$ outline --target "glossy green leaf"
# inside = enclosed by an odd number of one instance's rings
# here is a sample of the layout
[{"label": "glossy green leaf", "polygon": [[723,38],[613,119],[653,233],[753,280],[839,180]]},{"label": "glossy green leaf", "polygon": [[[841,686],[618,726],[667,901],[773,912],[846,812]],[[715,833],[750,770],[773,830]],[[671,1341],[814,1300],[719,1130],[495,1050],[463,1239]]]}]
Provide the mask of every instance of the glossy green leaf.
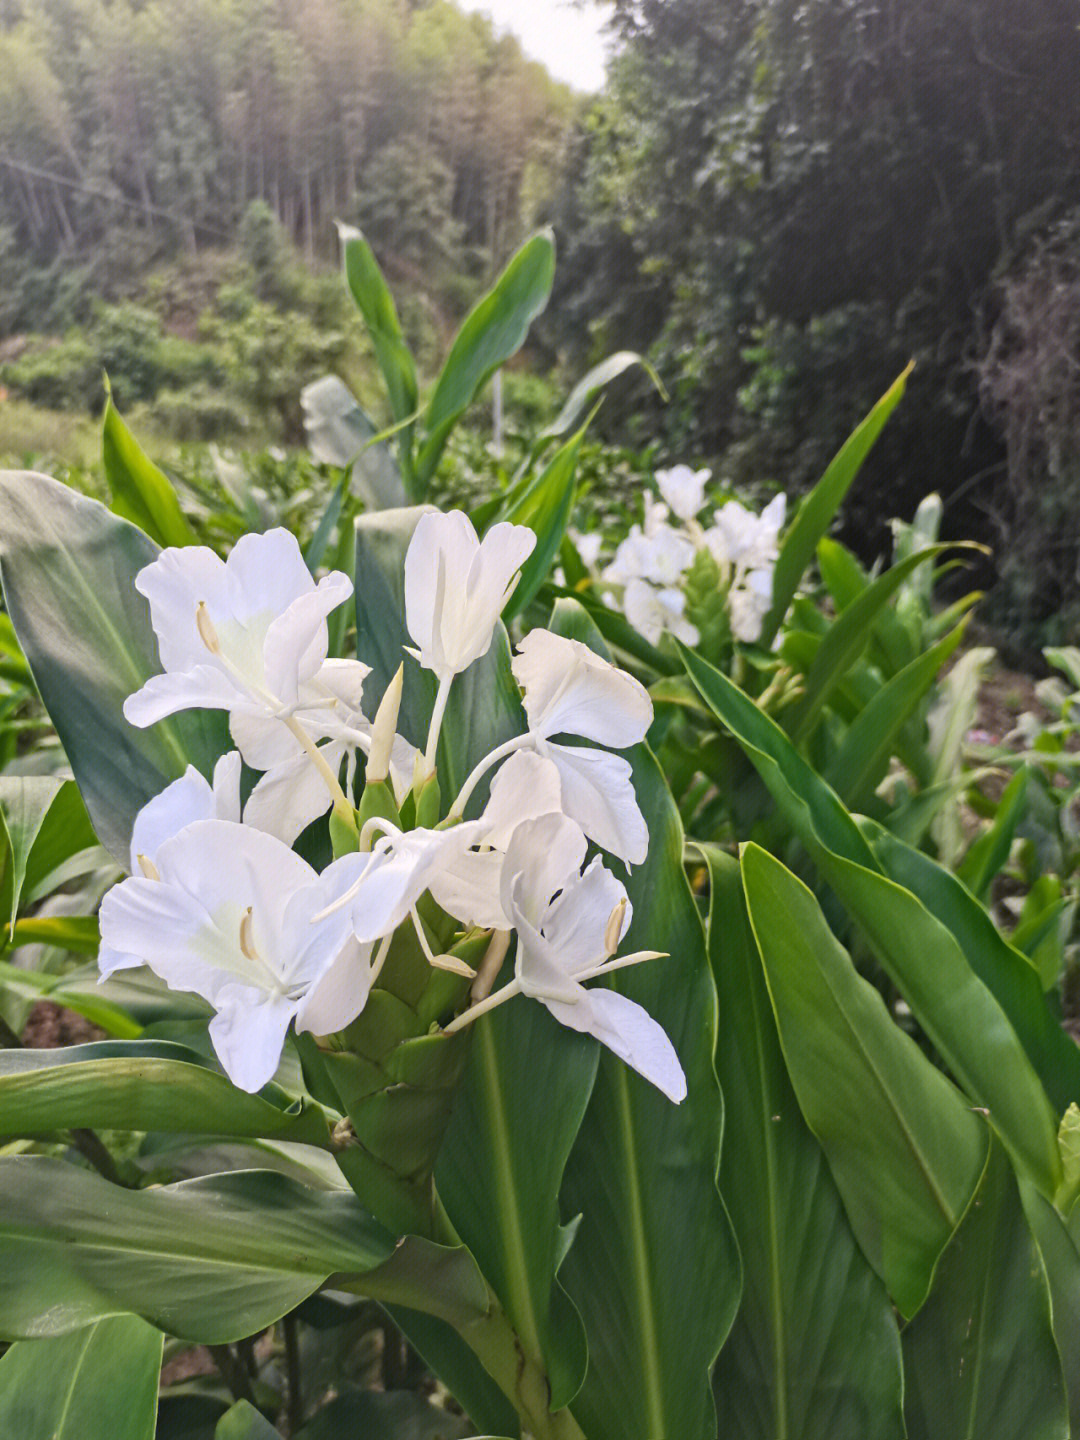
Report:
[{"label": "glossy green leaf", "polygon": [[983,1179],[964,1221],[942,1257],[929,1299],[903,1334],[906,1382],[905,1412],[911,1440],[1068,1440],[1069,1428],[1062,1366],[1053,1334],[1049,1290],[1039,1250],[1025,1220],[1016,1181],[1000,1148],[992,1146]]},{"label": "glossy green leaf", "polygon": [[0,776],[0,825],[6,845],[2,920],[13,932],[30,854],[45,819],[64,782],[60,778],[51,776],[14,776]]},{"label": "glossy green leaf", "polygon": [[160,546],[186,546],[200,543],[182,510],[175,490],[169,479],[145,454],[118,413],[110,394],[107,400],[103,425],[103,466],[112,497],[112,511],[137,526]]},{"label": "glossy green leaf", "polygon": [[158,1403],[158,1386],[164,1335],[134,1316],[113,1316],[81,1329],[53,1338],[19,1341],[0,1360],[0,1434],[12,1440],[154,1440]]},{"label": "glossy green leaf", "polygon": [[742,851],[743,880],[750,919],[763,964],[788,1069],[804,1117],[824,1149],[858,1241],[903,1315],[912,1316],[925,1299],[936,1260],[955,1230],[978,1183],[986,1157],[987,1131],[964,1099],[889,1016],[879,992],[859,975],[829,928],[812,893],[764,849],[749,844]]},{"label": "glossy green leaf", "polygon": [[551,1409],[560,1409],[572,1401],[584,1378],[589,1353],[581,1317],[556,1278],[563,1247],[557,1196],[565,1165],[585,1112],[596,1071],[599,1047],[596,1041],[560,1026],[540,1003],[521,997],[475,1022],[468,1065],[435,1171],[437,1189],[454,1227],[471,1250],[519,1336],[523,1349],[546,1370],[551,1386]]},{"label": "glossy green leaf", "polygon": [[171,1335],[216,1344],[252,1335],[279,1318],[334,1276],[334,1288],[357,1286],[371,1299],[412,1305],[463,1326],[484,1316],[487,1294],[468,1252],[410,1237],[401,1243],[363,1211],[351,1193],[309,1189],[275,1172],[248,1170],[135,1192],[114,1187],[94,1174],[50,1157],[0,1157],[0,1266],[6,1283],[0,1289],[0,1335],[12,1339],[63,1334],[120,1311],[139,1314]]},{"label": "glossy green leaf", "polygon": [[1052,1327],[1061,1361],[1066,1391],[1071,1437],[1080,1434],[1080,1254],[1068,1227],[1056,1209],[1026,1182],[1018,1184],[1025,1216],[1040,1253],[1050,1292]]},{"label": "glossy green leaf", "polygon": [[257,1095],[241,1091],[193,1050],[167,1041],[102,1041],[59,1049],[0,1050],[0,1134],[17,1135],[80,1127],[133,1131],[210,1132],[222,1136],[270,1136],[327,1147],[332,1119],[310,1100],[296,1100],[272,1082]]},{"label": "glossy green leaf", "polygon": [[536,546],[522,568],[520,579],[504,611],[504,618],[507,622],[530,602],[545,579],[557,554],[573,509],[577,460],[585,431],[583,427],[562,446],[537,478],[501,518],[511,523],[528,526],[537,536]]},{"label": "glossy green leaf", "polygon": [[711,847],[702,847],[710,872],[709,950],[718,992],[720,1023],[715,1063],[727,1106],[720,1183],[743,1257],[743,1293],[738,1315],[718,1360],[714,1380],[720,1434],[727,1440],[865,1440],[899,1440],[903,1436],[900,1338],[886,1291],[857,1246],[822,1150],[806,1125],[786,1071],[735,859]]},{"label": "glossy green leaf", "polygon": [[54,777],[0,775],[0,814],[10,847],[0,895],[4,920],[14,921],[25,895],[28,904],[42,895],[42,887],[73,857],[96,846],[97,841],[81,796],[75,782]]},{"label": "glossy green leaf", "polygon": [[157,547],[141,532],[97,503],[40,474],[0,472],[0,567],[7,606],[43,700],[60,737],[99,839],[126,867],[132,822],[139,809],[193,762],[207,775],[227,744],[224,720],[219,714],[185,713],[141,731],[123,720],[123,700],[160,669],[147,603],[134,588],[134,577],[157,556]]},{"label": "glossy green leaf", "polygon": [[245,1400],[241,1400],[229,1409],[218,1422],[214,1434],[214,1440],[281,1440],[280,1432],[253,1406]]},{"label": "glossy green leaf", "polygon": [[[568,1165],[561,1198],[564,1215],[584,1215],[560,1276],[584,1317],[590,1348],[590,1369],[572,1412],[590,1440],[652,1440],[661,1435],[690,1440],[713,1440],[717,1425],[707,1376],[737,1310],[740,1287],[739,1263],[730,1222],[716,1187],[723,1109],[713,1065],[717,1021],[716,1000],[699,914],[683,870],[683,835],[676,808],[655,758],[643,745],[630,752],[635,790],[650,833],[649,858],[626,878],[635,917],[624,943],[627,950],[650,948],[667,952],[669,957],[619,971],[609,983],[642,1006],[662,1025],[677,1050],[688,1081],[688,1098],[678,1107],[607,1051],[602,1049],[594,1091]],[[599,638],[580,606],[564,600],[556,607],[551,628],[600,648]]]},{"label": "glossy green leaf", "polygon": [[490,291],[467,316],[451,348],[424,413],[425,436],[416,458],[415,473],[421,496],[438,464],[451,429],[496,369],[521,348],[532,322],[547,304],[554,277],[554,244],[549,234],[538,234],[526,243],[511,260]]},{"label": "glossy green leaf", "polygon": [[1016,1162],[1030,1174],[1044,1195],[1053,1196],[1061,1179],[1055,1117],[1039,1078],[998,1000],[978,976],[951,932],[909,891],[882,875],[873,852],[839,799],[800,756],[782,730],[725,676],[681,645],[679,649],[689,674],[710,706],[739,742],[831,888],[850,912],[933,1044],[972,1101],[983,1108]]},{"label": "glossy green leaf", "polygon": [[44,915],[25,917],[16,923],[11,932],[11,947],[29,944],[45,944],[76,953],[96,955],[100,946],[100,932],[97,916]]},{"label": "glossy green leaf", "polygon": [[875,580],[843,610],[823,637],[803,682],[803,696],[786,714],[787,730],[798,743],[811,733],[833,693],[865,648],[886,605],[912,571],[952,547],[943,545],[928,548],[893,566]]},{"label": "glossy green leaf", "polygon": [[909,365],[848,439],[826,470],[822,478],[801,503],[781,545],[774,573],[772,607],[763,625],[761,643],[767,647],[774,638],[821,539],[827,532],[845,496],[893,410],[903,396],[911,366]]},{"label": "glossy green leaf", "polygon": [[922,905],[955,937],[974,973],[998,1000],[1056,1109],[1062,1114],[1080,1094],[1080,1048],[1062,1026],[1047,1003],[1038,973],[1028,958],[1013,947],[962,883],[930,858],[874,824],[863,825],[880,865],[891,879],[917,896]]},{"label": "glossy green leaf", "polygon": [[899,734],[932,686],[940,670],[963,640],[967,625],[966,618],[947,636],[919,656],[882,686],[849,727],[824,777],[847,804],[856,808],[866,803],[886,773]]},{"label": "glossy green leaf", "polygon": [[[346,281],[366,325],[386,388],[394,421],[402,422],[418,409],[419,392],[415,363],[404,338],[392,296],[370,247],[360,231],[348,226],[339,226]],[[409,424],[399,432],[398,449],[406,491],[414,498],[422,498],[423,488],[415,490],[412,456],[413,426]]]}]

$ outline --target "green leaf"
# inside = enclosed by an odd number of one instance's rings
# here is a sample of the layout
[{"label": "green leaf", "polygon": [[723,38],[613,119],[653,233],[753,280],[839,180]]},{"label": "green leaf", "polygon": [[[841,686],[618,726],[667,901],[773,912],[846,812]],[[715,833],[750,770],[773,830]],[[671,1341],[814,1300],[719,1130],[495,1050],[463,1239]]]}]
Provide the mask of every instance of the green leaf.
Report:
[{"label": "green leaf", "polygon": [[555,420],[539,433],[533,448],[534,455],[553,439],[560,439],[579,426],[582,419],[593,407],[604,389],[634,365],[640,365],[663,396],[663,387],[658,375],[648,360],[636,352],[622,351],[613,354],[590,369],[574,386]]},{"label": "green leaf", "polygon": [[550,1409],[557,1410],[572,1402],[584,1378],[589,1353],[581,1317],[555,1277],[562,1257],[558,1189],[591,1092],[598,1060],[599,1044],[558,1024],[541,1004],[521,997],[475,1022],[468,1065],[435,1171],[436,1187],[455,1229],[472,1252],[514,1326],[524,1351],[545,1369],[551,1384]]},{"label": "green leaf", "polygon": [[830,930],[812,893],[765,850],[747,844],[742,851],[742,870],[748,910],[767,979],[787,1066],[803,1115],[824,1149],[860,1246],[904,1316],[912,1316],[926,1297],[935,1263],[955,1229],[979,1181],[986,1157],[986,1129],[947,1079],[891,1019],[878,991],[860,976]]},{"label": "green leaf", "polygon": [[554,277],[554,244],[549,234],[537,234],[516,253],[491,290],[468,315],[454,341],[424,413],[425,437],[417,456],[415,470],[418,493],[422,496],[435,470],[453,426],[497,368],[521,348],[532,322],[547,304]]},{"label": "green leaf", "polygon": [[96,955],[100,945],[100,931],[96,916],[49,915],[26,917],[17,922],[11,932],[11,945],[15,947],[26,944],[46,944],[73,952]]},{"label": "green leaf", "polygon": [[[346,281],[365,322],[385,384],[394,421],[400,422],[415,414],[418,407],[419,392],[415,363],[403,335],[392,296],[370,247],[360,231],[348,226],[339,226]],[[409,424],[399,432],[398,447],[405,489],[412,498],[422,498],[424,487],[415,485],[412,449],[414,428]]]},{"label": "green leaf", "polygon": [[942,1257],[928,1301],[903,1334],[906,1382],[905,1408],[909,1440],[1066,1440],[1069,1430],[1062,1366],[1052,1330],[1049,1290],[1039,1250],[1026,1223],[1015,1178],[998,1146],[992,1146],[982,1181],[964,1221]]},{"label": "green leaf", "polygon": [[852,915],[921,1026],[967,1094],[983,1108],[1016,1162],[1028,1172],[1043,1193],[1052,1197],[1061,1179],[1055,1117],[1036,1073],[997,998],[976,974],[953,935],[908,891],[881,874],[873,852],[839,799],[805,762],[780,728],[726,677],[679,644],[685,667],[716,715],[729,727],[831,888]]},{"label": "green leaf", "polygon": [[892,880],[914,894],[925,907],[955,938],[975,974],[995,997],[1011,1023],[1056,1110],[1063,1114],[1075,1097],[1080,1096],[1080,1050],[1048,1005],[1034,965],[1001,934],[986,911],[956,877],[929,857],[867,821],[863,827],[882,869]]},{"label": "green leaf", "polygon": [[855,808],[866,803],[886,773],[889,760],[901,731],[933,684],[942,666],[962,642],[968,623],[966,617],[951,633],[915,659],[878,690],[869,704],[864,707],[849,728],[825,774],[825,778],[847,804]]},{"label": "green leaf", "polygon": [[221,1136],[270,1136],[325,1147],[329,1145],[331,1118],[309,1099],[297,1100],[272,1083],[255,1095],[240,1090],[194,1051],[169,1041],[103,1041],[59,1049],[0,1050],[0,1134],[17,1135],[80,1127],[133,1131],[211,1133]]},{"label": "green leaf", "polygon": [[[572,1412],[590,1440],[654,1440],[658,1436],[713,1440],[717,1425],[707,1376],[737,1310],[740,1287],[739,1263],[731,1225],[715,1185],[724,1112],[713,1065],[717,1023],[716,1002],[700,918],[683,869],[684,838],[677,811],[657,762],[645,746],[630,751],[635,791],[650,832],[649,859],[625,879],[635,915],[624,947],[668,952],[668,957],[620,971],[608,982],[642,1006],[664,1028],[679,1055],[688,1083],[688,1098],[678,1107],[603,1048],[591,1100],[569,1162],[561,1196],[564,1214],[584,1216],[560,1275],[586,1322],[591,1365]],[[564,600],[555,608],[552,629],[601,649],[598,637],[582,607]]]},{"label": "green leaf", "polygon": [[136,525],[160,546],[186,546],[200,543],[198,537],[182,511],[175,489],[169,479],[143,452],[117,411],[109,392],[106,405],[103,428],[103,464],[112,497],[112,511]]},{"label": "green leaf", "polygon": [[[407,499],[399,470],[386,443],[371,443],[379,431],[340,379],[332,374],[304,386],[300,397],[309,449],[316,460],[346,470],[348,475],[339,488],[352,488],[370,509],[381,509],[404,505]],[[313,538],[306,556],[310,568],[318,565],[320,553]],[[325,516],[317,534],[328,526]]]},{"label": "green leaf", "polygon": [[504,611],[507,623],[531,601],[545,579],[562,542],[573,508],[575,493],[575,473],[580,448],[585,432],[584,427],[561,447],[538,477],[501,518],[511,523],[529,527],[537,537],[537,545],[522,567],[520,579]]},{"label": "green leaf", "polygon": [[865,1440],[870,1416],[878,1440],[899,1440],[903,1436],[900,1337],[886,1291],[857,1246],[822,1150],[803,1120],[784,1063],[735,859],[712,847],[701,847],[710,871],[709,953],[718,991],[720,1024],[715,1063],[727,1106],[720,1182],[742,1254],[744,1295],[731,1334],[721,1351],[714,1379],[720,1434],[727,1440],[822,1440]]},{"label": "green leaf", "polygon": [[0,1433],[11,1440],[154,1440],[163,1342],[163,1335],[135,1316],[112,1316],[77,1331],[54,1338],[19,1341],[0,1360]]},{"label": "green leaf", "polygon": [[[65,785],[77,796],[76,786],[55,776],[38,776],[0,775],[0,831],[6,841],[2,896],[3,912],[0,918],[9,929],[9,939],[13,933],[31,855],[50,809]],[[84,832],[76,836],[77,843],[73,849],[56,857],[57,865],[77,850],[96,843],[93,834]],[[38,874],[43,873],[40,861],[37,867]]]},{"label": "green leaf", "polygon": [[0,472],[0,564],[7,607],[32,670],[36,685],[60,737],[99,839],[126,868],[133,819],[142,806],[193,763],[207,775],[226,746],[225,722],[220,715],[192,712],[168,719],[144,731],[126,723],[121,710],[125,698],[161,669],[146,602],[133,587],[136,574],[157,557],[157,547],[135,527],[49,477],[25,472]]},{"label": "green leaf", "polygon": [[216,1440],[281,1440],[280,1432],[270,1424],[260,1412],[246,1400],[240,1400],[225,1413],[218,1422],[214,1434]]},{"label": "green leaf", "polygon": [[1006,863],[1020,822],[1026,809],[1029,768],[1023,765],[1006,787],[997,804],[995,817],[989,829],[975,840],[957,870],[957,876],[977,898],[985,902],[994,879]]},{"label": "green leaf", "polygon": [[845,496],[893,410],[903,396],[908,376],[913,368],[909,365],[844,444],[812,491],[803,499],[782,543],[774,572],[772,607],[764,622],[760,643],[767,648],[775,637],[805,572],[814,556],[819,541],[827,532]]},{"label": "green leaf", "polygon": [[811,733],[835,688],[841,683],[866,646],[885,606],[913,570],[952,546],[944,545],[925,549],[892,567],[874,581],[842,611],[822,639],[803,684],[804,695],[787,713],[787,727],[795,742],[803,740]]},{"label": "green leaf", "polygon": [[459,1334],[444,1321],[398,1306],[386,1306],[389,1312],[429,1367],[439,1377],[480,1430],[490,1431],[519,1440],[521,1433],[520,1421],[510,1401]]},{"label": "green leaf", "polygon": [[1050,1292],[1052,1326],[1062,1364],[1067,1398],[1071,1437],[1080,1434],[1080,1254],[1067,1226],[1056,1209],[1027,1183],[1021,1181],[1019,1188],[1025,1216],[1040,1253]]},{"label": "green leaf", "polygon": [[463,1326],[484,1316],[487,1293],[468,1252],[411,1237],[400,1243],[361,1208],[352,1193],[309,1189],[276,1172],[252,1170],[212,1176],[136,1192],[114,1187],[94,1174],[50,1157],[0,1157],[0,1268],[6,1280],[0,1292],[0,1335],[9,1338],[63,1334],[118,1312],[134,1312],[176,1337],[218,1344],[251,1335],[281,1317],[334,1276],[334,1289],[356,1288],[373,1300],[409,1304]]}]

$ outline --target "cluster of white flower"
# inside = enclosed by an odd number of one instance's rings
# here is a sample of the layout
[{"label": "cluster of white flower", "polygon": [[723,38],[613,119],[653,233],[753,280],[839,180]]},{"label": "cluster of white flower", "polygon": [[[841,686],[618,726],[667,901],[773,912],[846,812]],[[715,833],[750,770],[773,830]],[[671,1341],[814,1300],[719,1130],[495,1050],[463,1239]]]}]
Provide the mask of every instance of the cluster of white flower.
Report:
[{"label": "cluster of white flower", "polygon": [[[192,767],[142,809],[130,842],[132,875],[108,892],[101,907],[101,974],[145,963],[172,988],[198,993],[216,1010],[209,1031],[221,1064],[236,1085],[253,1092],[277,1069],[288,1027],[325,1035],[345,1029],[362,1011],[400,925],[411,925],[431,965],[472,978],[472,1003],[445,1027],[453,1032],[518,993],[538,999],[563,1024],[595,1036],[677,1102],[685,1096],[685,1079],[669,1037],[642,1008],[609,988],[585,989],[583,982],[657,955],[646,951],[615,958],[632,913],[623,884],[595,856],[583,870],[589,840],[632,865],[646,859],[649,838],[626,759],[610,752],[641,742],[653,716],[645,688],[579,643],[539,629],[524,637],[511,664],[522,693],[528,729],[484,757],[434,828],[405,829],[380,815],[359,825],[355,849],[319,873],[290,848],[302,829],[330,809],[354,831],[358,817],[351,798],[358,750],[366,756],[365,784],[390,783],[399,806],[434,775],[439,736],[453,679],[488,651],[500,613],[536,540],[528,528],[499,523],[480,541],[466,515],[423,515],[405,561],[406,620],[416,658],[439,682],[424,752],[397,734],[402,672],[391,682],[372,722],[361,709],[367,665],[328,658],[327,615],[353,593],[350,580],[338,571],[314,583],[293,537],[282,529],[242,538],[225,562],[203,547],[165,550],[135,581],[148,600],[163,670],[126,701],[125,716],[140,727],[187,707],[225,709],[236,749],[220,759],[211,784]],[[435,954],[416,905],[425,892],[468,933],[492,931],[489,960],[478,975],[456,954]],[[508,944],[511,930],[518,935],[513,979],[489,994]],[[481,816],[462,819],[477,783],[498,765]],[[241,808],[241,761],[263,774]],[[577,736],[589,745],[556,744],[555,735]]]},{"label": "cluster of white flower", "polygon": [[[681,465],[655,473],[664,504],[657,501],[646,491],[644,523],[634,525],[601,575],[605,582],[622,587],[621,607],[629,622],[654,645],[666,630],[688,645],[698,644],[699,633],[686,615],[686,596],[681,584],[699,549],[707,549],[719,568],[721,585],[726,591],[731,630],[735,638],[748,643],[758,640],[772,600],[772,576],[786,512],[786,496],[776,495],[759,517],[732,499],[716,510],[707,529],[698,518],[705,504],[705,486],[712,472]],[[676,526],[668,522],[672,514],[682,523]]]}]

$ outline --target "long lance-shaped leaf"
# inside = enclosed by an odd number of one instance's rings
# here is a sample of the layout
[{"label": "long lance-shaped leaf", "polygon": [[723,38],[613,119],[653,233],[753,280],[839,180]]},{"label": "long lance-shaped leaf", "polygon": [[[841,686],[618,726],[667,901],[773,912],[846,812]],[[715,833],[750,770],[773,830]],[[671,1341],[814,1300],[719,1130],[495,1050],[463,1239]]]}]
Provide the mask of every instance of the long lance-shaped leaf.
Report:
[{"label": "long lance-shaped leaf", "polygon": [[415,474],[418,495],[422,497],[437,466],[452,428],[493,373],[522,346],[533,321],[547,304],[554,277],[554,244],[549,234],[537,234],[516,253],[491,290],[467,316],[451,348],[424,413],[425,437],[416,457]]},{"label": "long lance-shaped leaf", "polygon": [[133,586],[136,573],[157,558],[158,548],[137,528],[51,478],[27,472],[0,472],[0,564],[7,607],[42,698],[59,735],[100,841],[126,866],[132,825],[138,810],[192,763],[207,775],[227,745],[224,720],[216,713],[187,712],[144,730],[127,724],[121,710],[125,698],[161,669],[147,605]]},{"label": "long lance-shaped leaf", "polygon": [[867,801],[884,776],[897,738],[933,684],[942,667],[963,640],[968,621],[966,616],[953,631],[906,666],[880,689],[851,724],[824,776],[847,804],[857,808]]},{"label": "long lance-shaped leaf", "polygon": [[833,936],[812,893],[765,850],[747,844],[741,857],[748,911],[765,972],[787,1065],[804,1117],[824,1148],[860,1245],[902,1313],[910,1318],[925,1299],[936,1260],[958,1225],[978,1183],[986,1159],[987,1131],[946,1077],[892,1021],[877,990],[856,973],[849,957]]},{"label": "long lance-shaped leaf", "polygon": [[789,732],[798,743],[811,733],[836,687],[841,684],[855,661],[865,648],[886,605],[912,571],[951,547],[942,545],[925,549],[892,567],[867,587],[837,618],[823,637],[803,682],[804,696],[792,707],[786,718]]},{"label": "long lance-shaped leaf", "polygon": [[114,1316],[65,1336],[15,1343],[0,1361],[0,1433],[14,1440],[154,1440],[158,1405],[158,1389],[164,1336],[136,1316]]},{"label": "long lance-shaped leaf", "polygon": [[541,473],[502,518],[512,523],[528,526],[537,535],[537,544],[523,566],[520,579],[503,615],[507,622],[530,602],[544,580],[558,551],[573,509],[576,465],[586,426],[573,435],[556,453]]},{"label": "long lance-shaped leaf", "polygon": [[1002,935],[987,912],[956,877],[932,859],[871,822],[864,822],[863,829],[885,874],[915,895],[925,907],[955,937],[976,976],[992,991],[1020,1039],[1055,1108],[1062,1113],[1075,1101],[1080,1101],[1080,1048],[1063,1028],[1047,1004],[1036,967]]},{"label": "long lance-shaped leaf", "polygon": [[0,1157],[0,1270],[0,1336],[15,1339],[64,1334],[116,1313],[135,1313],[174,1336],[219,1344],[252,1334],[280,1318],[333,1276],[335,1288],[360,1287],[369,1298],[412,1305],[462,1326],[481,1318],[487,1311],[487,1292],[468,1252],[411,1237],[400,1243],[361,1208],[352,1193],[311,1190],[275,1172],[253,1170],[212,1176],[134,1193],[111,1185],[93,1174],[49,1157]]},{"label": "long lance-shaped leaf", "polygon": [[240,1090],[194,1051],[173,1042],[115,1040],[55,1049],[0,1050],[0,1133],[13,1136],[80,1127],[196,1134],[209,1130],[220,1136],[268,1136],[328,1147],[333,1118],[308,1099],[297,1100],[272,1083],[255,1095]]},{"label": "long lance-shaped leaf", "polygon": [[1026,804],[1029,769],[1024,765],[1011,780],[1002,794],[991,826],[973,842],[957,871],[958,878],[981,900],[985,902],[994,879],[1008,860],[1018,826],[1026,811]]},{"label": "long lance-shaped leaf", "polygon": [[726,677],[681,645],[683,663],[704,697],[744,750],[823,875],[858,924],[919,1022],[969,1096],[986,1111],[1015,1161],[1028,1172],[1043,1193],[1052,1196],[1061,1180],[1056,1118],[1034,1068],[998,1000],[975,973],[953,935],[913,895],[881,874],[870,847],[838,798],[799,755],[781,729]]},{"label": "long lance-shaped leaf", "polygon": [[713,847],[701,847],[710,871],[709,952],[718,992],[720,1024],[715,1061],[727,1107],[720,1184],[739,1242],[744,1275],[742,1300],[732,1331],[721,1352],[714,1377],[720,1435],[735,1440],[863,1440],[871,1431],[882,1440],[903,1437],[900,1336],[885,1288],[858,1248],[822,1151],[803,1119],[785,1067],[756,946],[749,925],[737,861]]},{"label": "long lance-shaped leaf", "polygon": [[1080,1435],[1080,1254],[1068,1227],[1057,1210],[1025,1181],[1019,1181],[1019,1189],[1026,1219],[1039,1249],[1050,1292],[1052,1326],[1062,1364],[1067,1397],[1071,1436]]},{"label": "long lance-shaped leaf", "polygon": [[565,1165],[582,1120],[595,1077],[599,1047],[594,1040],[561,1027],[538,1002],[518,999],[476,1022],[468,1066],[435,1171],[437,1189],[453,1225],[473,1253],[518,1334],[523,1349],[544,1368],[551,1384],[550,1409],[557,1410],[572,1402],[584,1378],[589,1351],[580,1315],[555,1277],[565,1248],[557,1197]]},{"label": "long lance-shaped leaf", "polygon": [[906,1383],[905,1411],[911,1440],[1069,1440],[1069,1428],[1062,1365],[1052,1329],[1050,1296],[1041,1256],[1026,1221],[1014,1177],[1000,1147],[992,1146],[982,1181],[964,1221],[942,1257],[929,1299],[903,1334]]},{"label": "long lance-shaped leaf", "polygon": [[0,898],[0,922],[7,925],[12,937],[24,889],[30,892],[73,855],[96,845],[97,840],[75,783],[51,776],[31,776],[5,775],[0,778],[0,831],[7,841]]},{"label": "long lance-shaped leaf", "polygon": [[107,401],[103,425],[103,464],[112,497],[112,511],[136,525],[161,546],[185,546],[199,543],[198,538],[182,510],[174,488],[168,478],[145,454],[116,410],[110,392]]},{"label": "long lance-shaped leaf", "polygon": [[648,360],[636,352],[620,351],[609,356],[592,368],[576,383],[555,420],[539,433],[533,448],[534,456],[552,439],[560,439],[576,428],[584,417],[593,407],[605,388],[629,369],[637,365],[642,367],[663,398],[667,398],[659,376]]},{"label": "long lance-shaped leaf", "polygon": [[822,478],[801,503],[781,546],[773,577],[772,605],[763,625],[761,643],[767,647],[775,637],[802,578],[815,553],[819,541],[827,532],[845,496],[889,417],[903,395],[912,366],[909,365],[848,439],[826,470]]},{"label": "long lance-shaped leaf", "polygon": [[[346,281],[365,322],[386,387],[394,420],[402,422],[417,411],[419,391],[414,359],[405,341],[392,296],[368,243],[359,230],[343,225],[340,229]],[[422,498],[424,487],[416,488],[413,461],[414,426],[408,425],[398,433],[398,450],[403,480],[407,493],[414,498]]]},{"label": "long lance-shaped leaf", "polygon": [[[723,1105],[712,1066],[717,1023],[716,1000],[699,916],[683,870],[683,834],[674,802],[652,753],[639,746],[631,753],[634,787],[651,835],[648,858],[625,881],[635,915],[624,946],[670,952],[668,957],[617,972],[609,983],[645,1008],[670,1035],[688,1079],[688,1098],[678,1107],[604,1049],[593,1094],[568,1165],[561,1198],[564,1215],[583,1214],[580,1230],[559,1273],[585,1319],[591,1366],[572,1411],[590,1440],[653,1440],[660,1435],[692,1440],[711,1440],[717,1430],[707,1374],[735,1316],[740,1288],[739,1264],[731,1226],[716,1187]],[[602,643],[581,607],[565,600],[556,607],[552,627],[599,650]]]}]

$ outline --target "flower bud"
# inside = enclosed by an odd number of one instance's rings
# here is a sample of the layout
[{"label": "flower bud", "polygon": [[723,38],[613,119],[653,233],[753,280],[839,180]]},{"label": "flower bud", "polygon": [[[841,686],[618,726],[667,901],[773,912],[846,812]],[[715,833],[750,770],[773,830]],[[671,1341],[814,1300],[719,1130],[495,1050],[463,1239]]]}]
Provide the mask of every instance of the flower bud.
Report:
[{"label": "flower bud", "polygon": [[368,781],[382,781],[387,778],[402,696],[404,668],[401,664],[390,682],[380,702],[372,727],[372,739],[366,767],[366,777]]}]

